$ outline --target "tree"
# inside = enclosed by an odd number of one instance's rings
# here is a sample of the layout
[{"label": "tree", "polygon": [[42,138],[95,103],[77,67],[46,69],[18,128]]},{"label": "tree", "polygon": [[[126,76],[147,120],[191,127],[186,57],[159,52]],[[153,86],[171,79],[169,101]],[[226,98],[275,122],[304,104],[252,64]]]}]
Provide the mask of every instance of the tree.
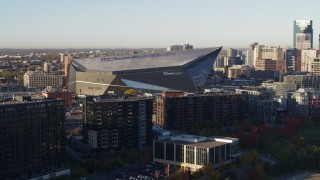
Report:
[{"label": "tree", "polygon": [[197,171],[192,174],[194,175],[192,175],[194,179],[199,179],[204,176],[208,176],[211,179],[216,180],[220,179],[220,175],[219,172],[215,171],[215,170],[212,165],[213,164],[207,164],[202,167],[202,168]]},{"label": "tree", "polygon": [[256,170],[258,178],[259,177],[263,177],[265,175],[264,168],[263,164],[259,163],[256,165]]},{"label": "tree", "polygon": [[133,95],[137,94],[136,93],[135,89],[128,89],[126,90],[125,90],[124,94]]},{"label": "tree", "polygon": [[181,172],[180,171],[176,171],[173,175],[170,176],[170,179],[175,180],[183,180],[183,177]]},{"label": "tree", "polygon": [[264,151],[265,147],[264,140],[260,140],[258,143],[258,150],[261,151],[259,152]]},{"label": "tree", "polygon": [[29,68],[30,71],[35,71],[36,67],[35,69],[35,66],[31,65]]},{"label": "tree", "polygon": [[108,152],[111,157],[115,157],[117,153],[116,152],[114,149],[112,149]]},{"label": "tree", "polygon": [[74,129],[73,129],[72,133],[76,135],[81,135],[82,129],[83,128],[78,127]]},{"label": "tree", "polygon": [[240,162],[242,166],[253,166],[257,164],[259,158],[259,154],[256,150],[252,150],[252,151],[247,152],[243,154],[240,158]]},{"label": "tree", "polygon": [[314,122],[319,123],[320,119],[320,116],[319,115],[315,115],[311,117],[311,120]]}]

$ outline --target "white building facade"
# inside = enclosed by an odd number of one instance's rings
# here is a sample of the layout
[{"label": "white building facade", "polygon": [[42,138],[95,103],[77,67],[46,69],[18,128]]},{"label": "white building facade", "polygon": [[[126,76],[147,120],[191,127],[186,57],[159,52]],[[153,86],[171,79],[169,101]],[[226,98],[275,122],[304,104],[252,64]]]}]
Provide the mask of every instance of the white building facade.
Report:
[{"label": "white building facade", "polygon": [[60,75],[54,72],[33,71],[29,71],[24,74],[24,86],[28,88],[44,88],[48,86],[55,87],[61,87],[63,84],[63,80],[62,75]]}]

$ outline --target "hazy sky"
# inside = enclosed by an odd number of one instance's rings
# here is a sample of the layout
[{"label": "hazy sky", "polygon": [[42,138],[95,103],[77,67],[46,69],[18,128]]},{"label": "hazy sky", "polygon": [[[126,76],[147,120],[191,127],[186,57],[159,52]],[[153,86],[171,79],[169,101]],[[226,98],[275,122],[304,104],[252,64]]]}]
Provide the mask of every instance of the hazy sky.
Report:
[{"label": "hazy sky", "polygon": [[261,44],[270,45],[292,46],[293,32],[293,19],[313,19],[314,39],[314,47],[318,47],[320,28],[320,0],[312,0],[297,1],[293,0],[270,0],[266,1],[254,0],[0,0],[0,48],[120,48],[165,47],[172,44],[189,43],[197,47],[212,47],[216,46],[233,47],[247,47],[249,43],[255,41]]}]

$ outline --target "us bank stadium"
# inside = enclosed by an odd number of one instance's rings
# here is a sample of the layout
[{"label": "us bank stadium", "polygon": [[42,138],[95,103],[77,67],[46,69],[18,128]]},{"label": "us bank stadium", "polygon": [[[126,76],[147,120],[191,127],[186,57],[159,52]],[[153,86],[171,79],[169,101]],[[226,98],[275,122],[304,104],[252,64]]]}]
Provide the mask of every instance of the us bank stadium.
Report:
[{"label": "us bank stadium", "polygon": [[148,54],[121,55],[103,58],[96,58],[74,59],[70,65],[69,86],[70,90],[77,94],[92,95],[99,95],[112,93],[119,94],[124,93],[125,90],[132,88],[140,92],[156,92],[177,90],[187,92],[197,92],[203,89],[205,83],[212,68],[214,62],[223,47],[216,48],[196,49]]}]

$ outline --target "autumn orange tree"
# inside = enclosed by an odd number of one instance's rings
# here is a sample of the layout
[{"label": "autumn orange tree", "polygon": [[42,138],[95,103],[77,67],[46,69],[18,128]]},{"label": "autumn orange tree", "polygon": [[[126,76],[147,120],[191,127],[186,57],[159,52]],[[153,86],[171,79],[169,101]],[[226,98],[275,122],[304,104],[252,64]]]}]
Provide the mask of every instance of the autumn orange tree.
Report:
[{"label": "autumn orange tree", "polygon": [[192,175],[194,179],[200,179],[205,176],[208,176],[210,179],[214,180],[218,180],[220,179],[220,175],[219,172],[218,172],[213,168],[212,164],[207,164],[202,167],[202,168],[197,171],[192,174],[194,175]]}]

